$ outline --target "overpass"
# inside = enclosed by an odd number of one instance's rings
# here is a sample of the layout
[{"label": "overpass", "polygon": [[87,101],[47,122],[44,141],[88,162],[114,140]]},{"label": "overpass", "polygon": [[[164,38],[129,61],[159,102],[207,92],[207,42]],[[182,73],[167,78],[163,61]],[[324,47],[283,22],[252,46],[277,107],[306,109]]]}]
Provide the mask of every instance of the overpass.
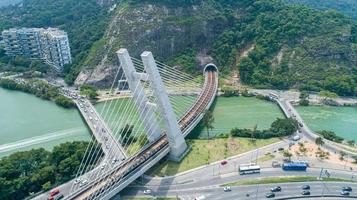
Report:
[{"label": "overpass", "polygon": [[[99,176],[84,187],[78,189],[65,198],[68,199],[109,199],[115,195],[139,177],[165,156],[171,155],[173,151],[177,151],[182,157],[185,153],[186,148],[181,148],[187,144],[179,144],[176,146],[175,142],[188,135],[191,130],[198,124],[203,117],[206,110],[209,109],[215,98],[218,86],[218,68],[213,64],[207,64],[203,71],[204,79],[204,84],[202,90],[193,105],[182,115],[178,121],[173,122],[170,116],[170,105],[166,104],[167,93],[162,88],[162,81],[157,77],[156,66],[153,62],[152,56],[150,52],[143,52],[142,57],[143,61],[147,66],[148,73],[157,80],[152,80],[154,89],[160,91],[156,96],[159,96],[159,101],[157,106],[167,118],[166,121],[167,127],[163,132],[147,135],[150,142],[134,155],[125,159],[122,163]],[[132,67],[132,62],[125,49],[118,51],[118,54],[126,75],[130,74],[137,75],[142,79],[145,75],[137,73]],[[130,86],[137,82],[135,87],[138,87],[140,81],[135,77],[132,79],[127,77]],[[146,94],[136,92],[136,89],[133,93],[133,99],[137,98]],[[150,107],[146,105],[143,109],[150,113]],[[181,135],[172,135],[176,131]],[[175,130],[175,124],[177,124],[178,130]],[[157,138],[151,137],[158,134]],[[146,123],[153,123],[151,121]]]}]

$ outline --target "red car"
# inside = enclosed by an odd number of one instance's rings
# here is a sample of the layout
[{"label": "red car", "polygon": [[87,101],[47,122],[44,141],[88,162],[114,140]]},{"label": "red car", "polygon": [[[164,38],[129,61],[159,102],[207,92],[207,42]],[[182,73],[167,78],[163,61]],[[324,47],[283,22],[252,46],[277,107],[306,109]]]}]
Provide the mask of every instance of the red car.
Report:
[{"label": "red car", "polygon": [[228,163],[225,159],[224,161],[221,161],[221,165],[226,165]]},{"label": "red car", "polygon": [[50,197],[52,197],[58,194],[60,193],[58,192],[60,192],[58,188],[56,188],[50,191]]}]

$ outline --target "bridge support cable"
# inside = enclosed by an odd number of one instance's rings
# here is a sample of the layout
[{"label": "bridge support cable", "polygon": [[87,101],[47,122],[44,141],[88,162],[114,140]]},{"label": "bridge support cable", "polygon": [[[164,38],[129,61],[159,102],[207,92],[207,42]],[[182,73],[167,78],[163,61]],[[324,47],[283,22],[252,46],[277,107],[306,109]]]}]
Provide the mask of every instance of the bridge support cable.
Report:
[{"label": "bridge support cable", "polygon": [[[202,81],[200,80],[195,80],[198,78],[195,78],[183,72],[181,72],[172,68],[168,66],[161,66],[157,64],[160,75],[165,84],[166,87],[169,92],[169,87],[181,87],[185,84],[186,84],[191,87],[189,89],[191,92],[193,89],[197,89],[201,92]],[[143,69],[144,67],[141,61],[138,60],[134,58],[132,58],[133,62],[137,64],[139,64],[138,68]],[[179,86],[174,83],[180,82]]]},{"label": "bridge support cable", "polygon": [[[189,78],[189,81],[186,80],[181,82],[180,78],[176,78],[180,75],[185,73],[173,70],[171,70],[175,72],[169,72],[168,67],[164,67],[167,69],[163,69],[159,67],[160,76],[161,76],[167,89],[170,98],[170,102],[172,105],[178,118],[181,117],[188,108],[191,107],[196,100],[197,96],[202,90],[202,83],[197,82],[194,77]],[[140,62],[139,65],[140,69],[144,68]],[[134,63],[138,63],[140,61],[135,61],[132,57]],[[188,77],[190,75],[185,75]]]},{"label": "bridge support cable", "polygon": [[[105,108],[110,111],[106,118],[110,123],[115,135],[119,134],[119,139],[127,150],[133,146],[133,156],[129,157],[124,163],[135,161],[133,166],[130,163],[126,169],[127,164],[122,164],[113,165],[111,169],[99,170],[91,174],[91,182],[90,187],[85,191],[93,191],[85,200],[94,199],[107,199],[108,193],[112,194],[111,191],[118,191],[117,187],[122,187],[122,180],[128,170],[135,169],[138,160],[144,161],[152,156],[153,151],[149,154],[140,152],[146,152],[149,146],[134,145],[136,144],[146,143],[146,137],[152,136],[146,132],[153,129],[155,127],[159,127],[160,141],[153,141],[146,145],[153,145],[159,142],[160,148],[167,144],[172,153],[172,141],[170,144],[170,137],[179,142],[180,138],[173,137],[169,135],[172,129],[178,130],[175,136],[181,136],[183,141],[181,144],[186,145],[181,131],[188,127],[182,127],[182,117],[188,113],[185,108],[193,110],[193,112],[199,111],[205,104],[205,98],[209,97],[208,91],[202,91],[200,80],[196,79],[163,64],[160,64],[155,60],[150,52],[144,52],[142,55],[143,62],[138,62],[134,59],[129,57],[135,70],[133,74],[138,80],[134,90],[129,87],[133,95],[136,91],[139,84],[146,99],[138,97],[138,101],[130,104],[126,101],[120,101],[120,106],[125,108],[115,112],[111,106]],[[147,104],[155,113],[151,115],[143,109],[139,108]],[[173,144],[177,145],[175,150],[184,152],[187,146],[181,150],[180,144]],[[168,112],[164,107],[162,102],[166,103],[172,108]],[[153,118],[157,123],[144,124],[144,120],[153,121]],[[128,128],[124,129],[127,124],[136,128],[131,130],[130,132]],[[203,102],[198,102],[199,99],[196,100],[195,95],[199,98],[203,98]],[[192,104],[197,103],[198,108],[193,109]],[[110,151],[110,157],[114,157],[115,152]],[[198,90],[193,92],[188,89],[194,88]],[[166,99],[160,99],[163,93]],[[179,157],[181,154],[176,153],[175,158]],[[125,84],[130,84],[127,77]],[[170,113],[170,117],[166,118],[167,112]],[[167,137],[161,136],[162,133],[166,133]],[[153,67],[154,71],[150,71],[149,67]],[[116,109],[118,101],[116,101],[114,106]],[[169,150],[166,146],[165,155]],[[160,131],[163,127],[166,131]],[[160,91],[160,86],[164,89]],[[155,80],[156,76],[160,79]],[[180,118],[180,124],[177,123]],[[181,98],[174,98],[177,96]],[[169,118],[172,120],[168,122]],[[124,137],[125,141],[122,141]]]},{"label": "bridge support cable", "polygon": [[165,87],[161,78],[155,61],[153,56],[151,52],[145,51],[141,55],[145,68],[149,76],[153,87],[154,93],[157,98],[161,114],[165,123],[166,132],[169,143],[170,149],[170,155],[175,159],[179,160],[182,155],[187,149],[187,145],[179,127],[175,114],[169,100]]},{"label": "bridge support cable", "polygon": [[[150,113],[143,109],[139,109],[141,117],[141,122],[144,121],[148,120],[148,121],[152,122],[155,120],[154,115],[147,115]],[[148,103],[148,100],[145,98],[138,98],[136,102],[138,108],[139,108]],[[156,125],[160,123],[161,121],[159,122],[151,123],[148,125],[147,123],[143,128],[143,130],[149,130],[153,130],[153,125]],[[137,90],[137,86],[140,85],[140,82],[137,82],[136,86],[134,87],[136,87],[133,91],[134,95],[135,94]],[[127,116],[126,120],[128,119],[132,119],[132,116],[123,115],[123,116]],[[127,145],[125,142],[124,146],[131,146],[129,145],[131,144]],[[124,120],[118,120],[118,122],[122,122]],[[141,87],[140,90],[142,91],[144,87]],[[161,135],[162,130],[158,131]],[[151,131],[150,135],[151,134],[153,134],[155,132]],[[139,137],[139,141],[141,138],[142,141],[143,137]],[[129,113],[134,113],[130,111],[129,111]],[[129,139],[127,142],[131,142]],[[147,135],[151,137],[153,136],[149,135]],[[130,81],[127,82],[130,84]],[[135,74],[137,73],[135,72],[134,72]],[[141,142],[141,141],[138,142],[142,143]],[[124,66],[123,64],[122,66]],[[146,131],[142,131],[144,132]]]},{"label": "bridge support cable", "polygon": [[[100,198],[102,195],[106,193],[106,192],[111,190],[111,187],[107,187],[107,188],[102,190],[102,191],[99,192],[97,196],[91,196],[94,197],[90,199],[93,199]],[[155,92],[155,86],[154,84],[156,83],[152,83],[152,85],[154,89],[154,95],[155,93],[156,92],[156,94],[155,96],[161,96],[159,95],[157,95],[157,91],[156,90]],[[181,130],[178,127],[177,121],[175,117],[173,117],[174,121],[177,125],[177,130]],[[179,132],[179,136],[181,136],[184,144],[185,146],[186,144],[182,136],[182,134],[183,133]],[[150,74],[149,69],[146,69],[146,73],[147,71],[150,77]],[[167,92],[163,91],[165,92],[158,93],[160,94],[164,94]],[[166,102],[169,102],[169,100],[168,96]],[[172,114],[171,116],[174,116],[174,114],[171,110]],[[180,151],[181,154],[184,150],[185,150],[186,146],[181,153]],[[149,80],[152,82],[154,82],[151,79]],[[165,112],[161,112],[162,115]],[[161,106],[159,102],[160,108]],[[120,180],[121,179],[117,180],[120,181]],[[153,76],[156,77],[158,76]],[[177,140],[176,137],[175,139]],[[144,58],[143,59],[144,61]],[[158,75],[158,72],[157,73]]]},{"label": "bridge support cable", "polygon": [[[127,184],[120,182],[124,173],[119,173],[122,175],[117,178],[110,179],[110,181],[106,182],[104,188],[110,188],[108,189],[110,190],[101,188],[98,190],[92,191],[94,192],[90,194],[95,194],[88,197],[91,197],[86,199],[109,199],[115,192],[119,192],[120,190],[114,188],[118,188],[118,187],[122,188]],[[209,92],[205,91],[201,96],[204,98],[203,100],[207,97],[211,98],[212,92],[213,91]],[[205,104],[201,104],[204,102],[208,103],[207,101],[203,101],[198,104],[197,109],[205,109]],[[213,89],[217,86],[216,85],[212,85],[214,86],[211,86],[207,89],[208,91]],[[109,194],[108,195],[108,191],[114,191]],[[141,154],[139,154],[133,159],[135,159]],[[211,82],[214,81],[211,76]],[[136,179],[130,179],[132,181]],[[129,170],[131,169],[130,167]]]},{"label": "bridge support cable", "polygon": [[[90,167],[88,164],[92,162],[94,162],[90,159],[93,158],[94,151],[99,149],[100,148],[100,144],[97,142],[95,137],[93,133],[91,139],[91,140],[87,146],[83,157],[80,165],[78,168],[77,172],[75,177],[77,178],[82,176],[85,172],[92,170],[88,167]],[[116,79],[120,71],[120,66],[119,66],[115,75],[115,79],[114,80]],[[72,184],[71,189],[70,187],[69,193],[71,193],[74,189],[75,184]],[[105,104],[103,108],[100,113],[100,116],[98,117],[102,116],[102,114],[106,105],[107,102],[105,102]],[[113,89],[115,82],[113,81],[111,85],[111,90]],[[124,154],[125,156],[125,152],[123,152]],[[84,166],[88,166],[87,168]]]}]

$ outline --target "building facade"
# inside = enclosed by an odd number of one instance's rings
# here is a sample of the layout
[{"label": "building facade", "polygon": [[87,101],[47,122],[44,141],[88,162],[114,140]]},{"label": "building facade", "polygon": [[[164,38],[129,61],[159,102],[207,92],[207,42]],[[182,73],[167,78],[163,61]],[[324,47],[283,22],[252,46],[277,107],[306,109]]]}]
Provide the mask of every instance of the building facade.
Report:
[{"label": "building facade", "polygon": [[63,31],[56,28],[50,28],[46,29],[38,28],[23,28],[19,29],[14,29],[4,30],[2,33],[3,42],[5,49],[7,55],[12,56],[20,55],[32,59],[42,59],[46,63],[54,67],[58,71],[62,71],[64,65],[72,63],[71,55],[67,33]]}]

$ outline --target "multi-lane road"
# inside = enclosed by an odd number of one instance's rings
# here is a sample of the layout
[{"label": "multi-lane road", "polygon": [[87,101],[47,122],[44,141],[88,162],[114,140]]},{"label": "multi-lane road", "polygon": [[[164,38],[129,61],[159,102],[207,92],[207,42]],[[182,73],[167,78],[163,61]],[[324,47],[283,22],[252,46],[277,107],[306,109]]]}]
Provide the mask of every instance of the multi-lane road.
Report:
[{"label": "multi-lane road", "polygon": [[[310,185],[310,195],[304,196],[309,199],[313,197],[330,197],[335,196],[331,199],[342,199],[344,196],[340,194],[342,187],[351,186],[352,191],[348,197],[352,197],[357,198],[357,185],[356,183],[326,182],[311,182],[309,183],[291,183],[271,184],[249,185],[235,186],[231,186],[231,191],[225,192],[222,187],[217,186],[183,189],[177,189],[167,190],[163,189],[158,191],[152,191],[151,195],[146,195],[142,193],[131,193],[133,195],[137,194],[141,196],[163,196],[178,197],[183,200],[192,200],[200,196],[205,196],[207,200],[220,200],[225,199],[230,200],[232,199],[237,200],[260,199],[267,199],[266,194],[270,193],[272,188],[278,186],[282,188],[281,192],[275,192],[275,199],[284,199],[294,197],[300,198],[303,197],[302,192],[303,191],[302,186],[305,185]],[[129,195],[130,193],[130,188],[128,192],[125,194]]]},{"label": "multi-lane road", "polygon": [[[260,174],[244,175],[239,175],[237,172],[228,174],[214,175],[208,170],[205,174],[212,174],[202,178],[202,170],[195,171],[190,173],[184,174],[177,176],[158,179],[152,181],[146,182],[144,186],[134,185],[127,187],[122,193],[123,196],[132,196],[136,195],[141,196],[145,196],[143,191],[149,188],[152,192],[152,196],[178,196],[183,199],[193,199],[198,196],[204,195],[209,199],[250,199],[258,193],[258,199],[265,199],[265,195],[269,192],[271,187],[278,186],[282,186],[282,192],[277,193],[276,197],[302,196],[301,194],[302,190],[301,187],[304,183],[292,183],[270,184],[253,185],[249,186],[245,185],[232,187],[232,192],[224,192],[223,189],[222,184],[240,181],[256,179],[267,177],[286,177],[297,176],[320,177],[321,169],[317,168],[313,168],[309,169],[305,172],[291,171],[290,172],[284,171],[280,168],[263,168]],[[331,182],[318,181],[314,182],[308,183],[311,187],[311,195],[318,195],[322,194],[335,195],[340,195],[341,187],[346,186],[351,186],[355,192],[351,192],[351,196],[357,196],[357,183],[343,183]],[[327,169],[332,178],[338,178],[350,180],[355,180],[355,175],[349,171]],[[249,198],[245,195],[249,193]]]}]

